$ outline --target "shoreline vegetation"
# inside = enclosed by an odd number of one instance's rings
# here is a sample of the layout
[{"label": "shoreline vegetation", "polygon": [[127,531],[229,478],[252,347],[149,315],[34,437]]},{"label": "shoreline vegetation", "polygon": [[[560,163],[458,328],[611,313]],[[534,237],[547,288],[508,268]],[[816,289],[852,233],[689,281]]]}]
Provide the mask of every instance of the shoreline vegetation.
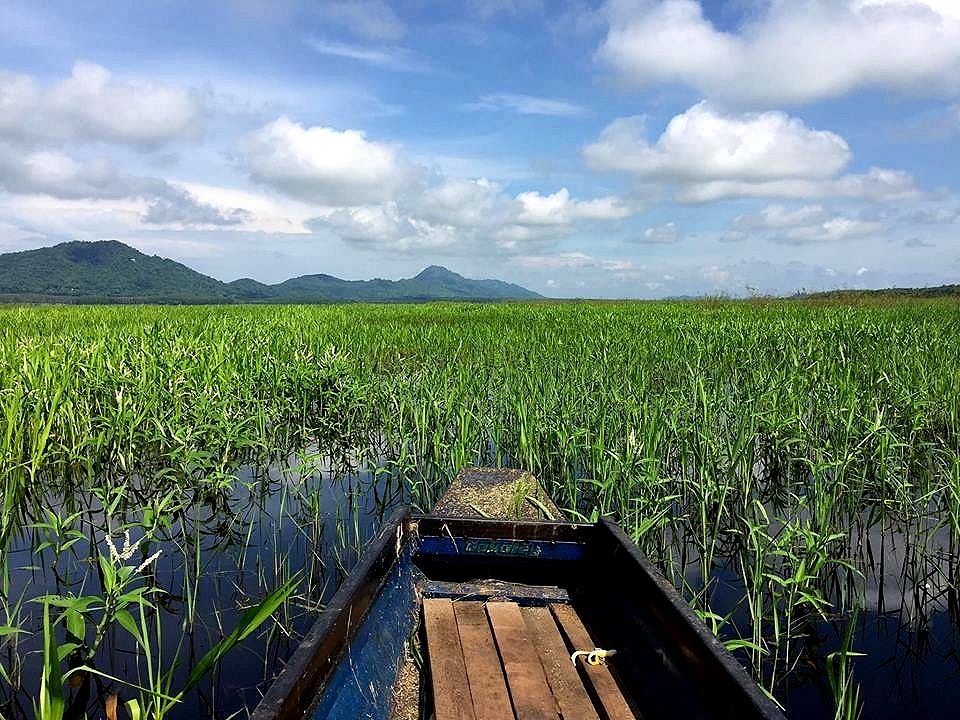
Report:
[{"label": "shoreline vegetation", "polygon": [[[3,491],[0,525],[0,716],[8,720],[58,717],[51,687],[60,687],[63,708],[106,708],[111,696],[149,710],[142,717],[225,716],[251,709],[313,612],[328,597],[390,505],[405,501],[429,509],[461,467],[472,465],[514,466],[532,471],[565,514],[586,521],[612,515],[791,717],[912,717],[951,707],[950,661],[960,644],[960,311],[955,300],[853,303],[785,301],[157,307],[0,307],[0,468]],[[201,681],[192,671],[258,602],[270,609],[224,668]],[[891,699],[890,687],[902,672],[920,687],[922,709],[911,690]],[[91,678],[85,700],[71,682],[83,672]],[[251,670],[240,690],[236,670]]]}]

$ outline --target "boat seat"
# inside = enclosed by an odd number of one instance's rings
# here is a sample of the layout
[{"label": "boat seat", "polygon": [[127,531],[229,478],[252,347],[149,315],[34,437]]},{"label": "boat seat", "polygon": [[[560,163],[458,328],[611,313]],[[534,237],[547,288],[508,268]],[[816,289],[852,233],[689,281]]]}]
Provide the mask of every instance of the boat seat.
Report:
[{"label": "boat seat", "polygon": [[425,598],[423,602],[424,623],[435,719],[442,720],[635,720],[636,716],[629,707],[608,666],[589,664],[580,660],[574,666],[569,656],[576,650],[593,650],[594,644],[582,622],[569,604],[552,603],[545,606],[523,607],[508,601],[455,601],[448,598]]}]

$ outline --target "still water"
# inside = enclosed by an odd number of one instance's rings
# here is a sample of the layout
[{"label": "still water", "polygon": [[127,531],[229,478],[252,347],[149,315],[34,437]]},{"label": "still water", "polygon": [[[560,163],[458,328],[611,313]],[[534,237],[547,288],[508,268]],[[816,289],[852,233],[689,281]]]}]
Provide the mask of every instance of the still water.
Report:
[{"label": "still water", "polygon": [[[299,589],[276,616],[232,651],[214,674],[184,698],[167,716],[172,719],[245,717],[355,561],[361,548],[393,508],[410,500],[401,483],[365,472],[344,474],[292,462],[260,472],[246,467],[224,491],[193,498],[168,517],[155,517],[134,506],[108,516],[103,498],[49,499],[54,518],[71,518],[68,533],[49,530],[50,517],[43,508],[35,509],[33,521],[15,538],[3,560],[5,586],[0,623],[28,631],[0,642],[0,658],[9,681],[0,680],[0,717],[12,720],[32,718],[42,664],[42,605],[32,599],[47,594],[76,597],[98,595],[102,579],[96,563],[90,561],[92,545],[108,556],[107,527],[119,555],[132,548],[123,565],[138,566],[159,550],[160,555],[145,567],[130,587],[149,587],[158,612],[146,611],[164,668],[173,668],[171,690],[181,687],[191,666],[236,624],[241,612],[292,575],[300,572]],[[835,606],[841,593],[854,593],[862,606],[852,638],[855,672],[866,718],[915,719],[953,718],[960,707],[960,636],[958,632],[957,553],[946,530],[933,523],[920,527],[898,527],[888,524],[861,527],[849,535],[856,568],[836,576]],[[849,617],[828,615],[827,621],[812,616],[804,629],[803,649],[777,693],[791,718],[833,718],[833,700],[824,669],[827,656],[838,648]],[[67,716],[80,717],[85,706],[99,718],[105,693],[119,692],[121,703],[137,694],[128,684],[146,684],[145,666],[128,631],[113,626],[106,635],[95,660],[96,669],[127,684],[100,678],[91,683],[86,705],[79,689],[70,690],[76,701]],[[749,636],[749,619],[737,603],[743,588],[721,560],[715,574],[712,602],[718,614],[731,613],[741,635]],[[149,532],[154,540],[143,547],[138,542]]]},{"label": "still water", "polygon": [[[316,611],[334,592],[386,515],[407,498],[385,475],[376,479],[369,473],[338,474],[314,468],[302,473],[295,465],[263,472],[245,467],[229,490],[192,501],[170,516],[153,518],[134,507],[107,517],[101,498],[83,498],[78,503],[49,499],[54,517],[71,518],[68,531],[50,532],[50,518],[42,508],[35,509],[33,522],[14,538],[2,562],[8,585],[0,612],[0,625],[14,625],[27,632],[0,640],[0,658],[9,683],[0,674],[0,719],[33,718],[32,702],[37,696],[42,665],[43,605],[33,599],[49,594],[70,597],[102,596],[102,576],[98,564],[91,560],[91,540],[107,558],[112,551],[105,539],[109,525],[119,564],[135,568],[159,551],[160,555],[133,577],[128,588],[149,587],[148,600],[157,607],[156,615],[147,607],[144,617],[154,639],[162,668],[173,668],[171,690],[176,693],[199,658],[236,625],[241,613],[296,572],[301,576],[297,591],[277,614],[279,622],[269,621],[230,652],[217,671],[171,710],[168,719],[246,717],[316,616]],[[94,662],[96,670],[131,684],[147,685],[147,669],[129,632],[114,625],[103,640]],[[87,705],[95,717],[103,716],[103,695],[118,691],[120,703],[138,695],[134,688],[94,676]],[[85,688],[73,689],[68,717],[82,717]],[[135,620],[140,621],[139,606],[135,602],[127,608]],[[60,547],[43,543],[54,534],[61,537]],[[91,604],[94,622],[103,602]],[[147,532],[154,538],[147,546],[139,543]],[[87,642],[94,637],[93,621],[87,629]],[[58,640],[65,641],[64,628],[57,628]]]}]

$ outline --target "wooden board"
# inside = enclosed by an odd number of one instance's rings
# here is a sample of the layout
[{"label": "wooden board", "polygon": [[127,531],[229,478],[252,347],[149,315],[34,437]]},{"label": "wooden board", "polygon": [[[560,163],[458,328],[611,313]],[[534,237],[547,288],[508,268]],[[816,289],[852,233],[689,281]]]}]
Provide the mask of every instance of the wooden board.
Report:
[{"label": "wooden board", "polygon": [[453,604],[450,599],[423,599],[424,621],[427,639],[436,720],[475,720],[467,675]]},{"label": "wooden board", "polygon": [[[635,716],[626,701],[608,667],[604,665],[593,666],[578,660],[577,668],[589,682],[609,720],[635,720]],[[582,622],[571,606],[562,604],[552,604],[550,608],[558,624],[572,647],[588,651],[594,649],[594,643]],[[615,655],[612,661],[617,660]]]},{"label": "wooden board", "polygon": [[498,653],[483,603],[461,601],[453,603],[470,691],[476,720],[501,720],[513,718],[513,711]]},{"label": "wooden board", "polygon": [[528,633],[518,605],[512,602],[488,602],[486,608],[501,659],[515,714],[516,720],[559,720],[557,706],[539,658]]},{"label": "wooden board", "polygon": [[521,613],[539,656],[550,686],[564,720],[600,720],[597,712],[585,689],[577,670],[570,660],[570,651],[561,635],[553,616],[547,607],[522,607]]}]

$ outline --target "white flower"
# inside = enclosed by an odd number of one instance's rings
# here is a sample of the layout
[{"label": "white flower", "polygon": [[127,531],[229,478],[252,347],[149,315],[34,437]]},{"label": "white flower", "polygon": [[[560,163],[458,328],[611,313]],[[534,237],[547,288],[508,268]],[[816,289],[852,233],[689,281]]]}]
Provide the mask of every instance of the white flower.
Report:
[{"label": "white flower", "polygon": [[163,550],[157,550],[156,552],[145,560],[136,568],[135,572],[138,573],[142,571],[155,561],[161,554]]},{"label": "white flower", "polygon": [[110,533],[106,534],[105,539],[110,551],[111,558],[115,564],[119,565],[132,558],[137,548],[137,544],[131,544],[129,530],[124,530],[124,538],[123,549],[119,552],[114,544]]}]

